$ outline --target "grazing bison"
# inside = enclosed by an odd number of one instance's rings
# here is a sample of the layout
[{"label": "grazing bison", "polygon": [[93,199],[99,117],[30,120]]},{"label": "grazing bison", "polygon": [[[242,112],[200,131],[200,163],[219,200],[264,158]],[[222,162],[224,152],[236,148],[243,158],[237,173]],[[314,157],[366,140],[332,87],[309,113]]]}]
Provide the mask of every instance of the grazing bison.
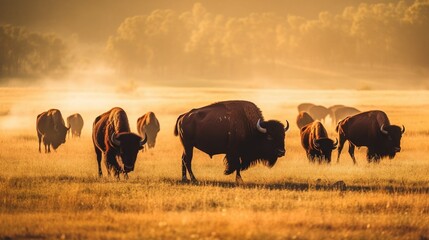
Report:
[{"label": "grazing bison", "polygon": [[149,112],[138,118],[137,123],[137,127],[139,135],[143,137],[143,136],[147,135],[147,144],[149,148],[155,147],[156,139],[157,135],[160,130],[160,125],[158,120],[153,112]]},{"label": "grazing bison", "polygon": [[191,165],[194,147],[206,153],[211,157],[217,154],[226,154],[225,161],[226,168],[224,174],[228,175],[236,171],[236,179],[237,183],[243,182],[239,171],[245,170],[259,162],[270,167],[274,166],[278,157],[285,156],[285,133],[289,127],[288,121],[286,128],[280,122],[273,120],[265,121],[260,110],[254,103],[246,101],[226,101],[212,104],[201,108],[195,109],[183,114],[178,117],[174,131],[175,136],[180,135],[180,139],[184,149],[182,157],[182,180],[187,182],[186,169],[189,174],[192,181],[196,181]]},{"label": "grazing bison", "polygon": [[391,124],[385,112],[376,110],[374,111],[370,111],[364,112],[345,118],[338,123],[336,130],[339,134],[339,142],[337,163],[339,161],[340,155],[344,144],[347,139],[349,142],[349,153],[352,158],[354,163],[356,164],[354,153],[355,146],[359,147],[364,146],[368,147],[367,154],[367,158],[368,162],[379,162],[380,159],[387,156],[391,159],[401,150],[400,143],[402,135],[405,131],[405,127],[399,128],[401,127]]},{"label": "grazing bison", "polygon": [[76,114],[73,114],[68,117],[67,118],[67,124],[69,128],[69,138],[70,136],[70,132],[72,137],[77,136],[75,137],[80,137],[81,135],[81,133],[84,123],[82,116],[78,113],[74,113]]},{"label": "grazing bison", "polygon": [[339,108],[334,112],[334,116],[333,120],[335,121],[335,125],[341,120],[349,116],[351,116],[359,113],[362,112],[353,107],[341,107],[343,108]]},{"label": "grazing bison", "polygon": [[299,129],[300,129],[304,126],[314,121],[312,117],[306,112],[299,112],[298,117],[297,115],[296,123]]},{"label": "grazing bison", "polygon": [[38,137],[39,145],[39,152],[41,152],[41,141],[43,140],[44,145],[45,149],[45,153],[50,153],[50,146],[52,146],[55,151],[61,144],[65,143],[67,131],[70,129],[65,126],[64,120],[60,111],[56,109],[51,109],[42,113],[37,116],[36,124],[36,128]]},{"label": "grazing bison", "polygon": [[344,105],[333,105],[328,108],[329,113],[327,114],[330,116],[332,125],[335,126],[338,121],[335,121],[335,111],[340,108],[345,107]]},{"label": "grazing bison", "polygon": [[338,143],[338,139],[334,144],[334,141],[328,137],[327,132],[322,123],[318,121],[313,122],[308,124],[301,128],[300,135],[301,133],[301,143],[307,154],[308,159],[314,163],[316,159],[320,163],[324,162],[331,163],[331,158],[332,150],[334,150]]},{"label": "grazing bison", "polygon": [[314,120],[324,121],[325,117],[328,115],[329,111],[326,107],[320,105],[316,105],[312,107],[307,111]]},{"label": "grazing bison", "polygon": [[308,112],[311,107],[315,106],[315,104],[311,103],[303,103],[299,104],[297,108],[298,110],[298,112]]},{"label": "grazing bison", "polygon": [[134,167],[138,152],[142,148],[146,141],[146,136],[144,140],[137,134],[131,133],[127,116],[124,110],[118,107],[115,107],[99,116],[94,120],[93,127],[92,137],[97,159],[99,176],[102,176],[101,163],[103,154],[103,162],[107,169],[109,175],[113,170],[115,175],[118,179],[121,172],[126,179],[128,177],[127,173],[134,170]]}]

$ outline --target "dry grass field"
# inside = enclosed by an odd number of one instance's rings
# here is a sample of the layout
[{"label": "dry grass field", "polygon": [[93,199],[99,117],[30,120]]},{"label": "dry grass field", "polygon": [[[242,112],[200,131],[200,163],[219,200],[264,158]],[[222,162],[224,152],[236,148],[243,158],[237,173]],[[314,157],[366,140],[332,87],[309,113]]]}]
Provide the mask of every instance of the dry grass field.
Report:
[{"label": "dry grass field", "polygon": [[[2,88],[0,98],[0,239],[235,239],[429,239],[429,92],[355,91],[243,90],[190,88],[165,88],[137,89],[129,93],[112,90],[97,90],[71,91],[59,89],[21,88]],[[279,159],[272,169],[259,165],[241,173],[245,184],[236,187],[234,175],[224,176],[223,156],[219,155],[211,158],[195,149],[193,165],[199,184],[181,184],[181,146],[178,138],[173,136],[174,123],[179,114],[192,108],[227,99],[245,99],[255,102],[261,109],[266,119],[290,120],[291,127],[286,136],[286,156]],[[296,106],[302,102],[312,102],[328,106],[340,103],[357,107],[361,110],[380,109],[385,111],[393,124],[405,124],[406,130],[402,142],[402,150],[394,160],[385,159],[376,165],[367,163],[365,159],[366,149],[362,148],[356,154],[358,164],[354,166],[345,147],[340,162],[327,165],[309,164],[299,141],[299,132],[295,124]],[[135,169],[128,180],[98,177],[95,156],[90,135],[93,118],[115,106],[121,106],[128,114],[131,127],[135,132],[136,118],[148,111],[155,111],[162,127],[155,148],[139,154]],[[37,114],[51,108],[61,109],[64,118],[75,112],[80,112],[86,121],[81,139],[70,139],[55,152],[39,154],[35,124]],[[340,190],[333,185],[338,181],[345,181],[346,187]],[[331,137],[336,137],[333,126],[326,125]]]}]

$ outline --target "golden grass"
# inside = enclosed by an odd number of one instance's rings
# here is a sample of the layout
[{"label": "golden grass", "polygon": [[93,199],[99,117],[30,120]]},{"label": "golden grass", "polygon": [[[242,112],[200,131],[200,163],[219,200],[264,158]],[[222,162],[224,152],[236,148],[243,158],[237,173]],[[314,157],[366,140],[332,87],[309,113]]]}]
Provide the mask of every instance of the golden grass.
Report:
[{"label": "golden grass", "polygon": [[[139,154],[135,170],[128,181],[97,177],[97,166],[90,136],[92,118],[109,108],[94,103],[85,105],[81,112],[85,120],[84,133],[81,139],[70,139],[55,152],[48,154],[39,154],[34,126],[35,112],[53,107],[61,108],[65,118],[79,107],[61,100],[52,106],[49,101],[56,98],[58,93],[46,96],[16,94],[10,89],[1,100],[10,103],[10,114],[0,117],[2,126],[0,159],[2,168],[0,175],[0,238],[26,238],[155,239],[334,239],[342,238],[361,239],[423,239],[429,237],[429,161],[427,157],[429,150],[428,108],[422,108],[421,100],[427,98],[427,93],[407,103],[398,101],[396,97],[404,99],[403,93],[385,93],[375,99],[367,93],[318,92],[270,91],[225,91],[205,90],[201,93],[186,89],[173,94],[168,90],[157,90],[151,92],[141,91],[142,98],[120,96],[108,102],[123,107],[128,112],[131,125],[135,128],[134,119],[149,110],[158,113],[161,129],[156,148]],[[193,165],[199,184],[181,184],[180,142],[172,133],[177,115],[183,111],[215,101],[233,98],[252,100],[260,106],[266,118],[288,119],[292,125],[286,137],[286,154],[271,170],[259,165],[242,173],[245,185],[235,186],[235,177],[223,175],[222,155],[211,158],[195,149]],[[325,106],[333,102],[333,95],[349,96],[347,101],[364,110],[378,103],[377,108],[385,110],[395,124],[404,124],[407,129],[402,142],[402,152],[393,160],[384,159],[379,165],[366,164],[364,147],[356,152],[358,164],[353,165],[345,147],[339,165],[335,161],[330,165],[309,164],[299,141],[298,131],[295,125],[296,103],[305,99],[291,99],[289,95],[296,96],[303,94],[324,99]],[[8,125],[16,112],[22,114],[24,126],[18,127]],[[347,187],[342,191],[331,187],[336,181],[344,181]],[[17,103],[32,99],[26,106]],[[95,96],[93,92],[79,101]],[[328,127],[329,132],[335,137],[333,129]],[[100,98],[108,94],[95,93]],[[74,99],[66,94],[65,99]]]}]

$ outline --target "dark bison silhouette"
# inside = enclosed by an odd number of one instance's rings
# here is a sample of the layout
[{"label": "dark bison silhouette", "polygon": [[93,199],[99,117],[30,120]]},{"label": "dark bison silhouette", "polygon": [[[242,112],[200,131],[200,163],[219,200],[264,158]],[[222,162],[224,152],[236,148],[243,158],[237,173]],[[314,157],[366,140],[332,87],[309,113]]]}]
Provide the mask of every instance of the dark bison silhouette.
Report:
[{"label": "dark bison silhouette", "polygon": [[93,127],[92,137],[97,159],[99,176],[102,176],[102,171],[101,166],[102,156],[103,154],[103,162],[107,169],[109,175],[113,171],[115,176],[119,178],[120,173],[123,173],[125,178],[128,177],[127,173],[133,171],[137,156],[139,150],[143,148],[147,138],[143,140],[140,136],[134,133],[131,133],[127,116],[124,110],[118,107],[115,107],[99,116],[94,120]]},{"label": "dark bison silhouette", "polygon": [[331,162],[331,156],[332,152],[336,147],[338,143],[338,139],[334,144],[334,141],[328,137],[327,132],[322,123],[318,121],[313,122],[308,124],[301,128],[300,135],[301,133],[301,143],[306,152],[308,158],[310,162],[315,162],[316,160],[320,163],[324,162],[329,163]]},{"label": "dark bison silhouette", "polygon": [[57,109],[51,109],[42,113],[37,116],[36,124],[36,128],[38,137],[39,147],[39,152],[41,152],[41,141],[43,141],[45,149],[45,153],[49,153],[51,144],[54,150],[55,150],[62,144],[66,142],[66,135],[69,128],[66,127],[61,112]]},{"label": "dark bison silhouette", "polygon": [[81,135],[81,133],[84,123],[82,116],[78,113],[74,113],[76,114],[73,114],[68,117],[67,118],[67,124],[69,128],[69,138],[71,134],[72,137],[80,137]]},{"label": "dark bison silhouette", "polygon": [[275,120],[265,121],[260,110],[254,103],[246,101],[225,101],[212,104],[201,108],[195,109],[183,114],[178,117],[174,131],[175,136],[180,135],[180,139],[184,149],[182,157],[182,180],[187,181],[186,171],[188,172],[192,181],[196,181],[191,165],[194,147],[208,154],[210,157],[217,154],[226,154],[225,161],[226,168],[224,174],[228,175],[236,171],[236,179],[237,183],[243,182],[239,171],[245,170],[251,166],[260,162],[270,167],[274,166],[278,158],[285,155],[285,133],[289,127],[288,121],[286,129],[282,123]]},{"label": "dark bison silhouette", "polygon": [[368,148],[367,153],[367,158],[368,162],[379,162],[381,158],[388,157],[391,159],[395,157],[396,153],[401,151],[400,143],[402,135],[405,131],[405,126],[400,127],[395,125],[391,125],[385,112],[377,110],[360,113],[346,118],[340,121],[337,126],[336,130],[339,134],[339,142],[337,163],[339,161],[340,155],[346,140],[349,140],[349,153],[352,158],[354,163],[356,164],[354,153],[355,146],[359,147],[364,146]]},{"label": "dark bison silhouette", "polygon": [[158,120],[153,112],[149,112],[138,118],[137,123],[137,129],[140,136],[143,137],[147,134],[147,144],[149,148],[151,148],[155,147],[157,134],[160,130],[160,125]]}]

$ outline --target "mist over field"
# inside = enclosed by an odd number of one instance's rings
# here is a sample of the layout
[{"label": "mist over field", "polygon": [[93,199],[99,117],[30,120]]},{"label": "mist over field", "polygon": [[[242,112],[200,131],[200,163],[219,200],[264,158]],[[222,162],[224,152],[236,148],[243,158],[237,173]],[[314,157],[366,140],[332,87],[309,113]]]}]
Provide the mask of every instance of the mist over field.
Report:
[{"label": "mist over field", "polygon": [[119,3],[115,1],[75,1],[70,3],[53,1],[3,1],[0,16],[0,83],[9,85],[30,84],[38,85],[43,80],[54,82],[70,81],[74,82],[85,81],[110,85],[119,82],[133,82],[137,85],[241,87],[260,88],[363,89],[367,90],[400,89],[428,89],[429,46],[429,4],[428,0],[400,1],[336,1],[299,3],[273,0],[263,3],[256,1],[213,2],[209,1],[182,1],[178,2],[160,1],[126,1]]}]

